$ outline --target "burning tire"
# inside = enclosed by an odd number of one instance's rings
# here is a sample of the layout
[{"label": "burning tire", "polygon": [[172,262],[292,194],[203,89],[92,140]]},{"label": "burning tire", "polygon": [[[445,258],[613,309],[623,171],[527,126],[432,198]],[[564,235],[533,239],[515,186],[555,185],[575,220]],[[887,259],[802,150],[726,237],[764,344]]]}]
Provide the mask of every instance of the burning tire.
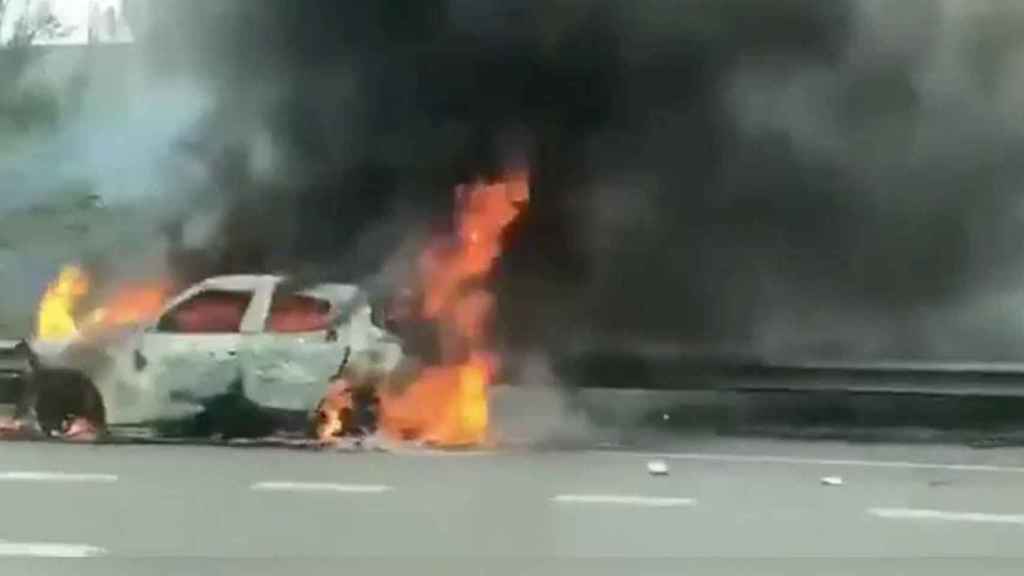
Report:
[{"label": "burning tire", "polygon": [[342,378],[335,381],[313,412],[310,424],[310,435],[323,442],[338,437],[362,437],[375,433],[377,429],[380,409],[380,399],[375,389],[368,385],[355,385]]},{"label": "burning tire", "polygon": [[33,378],[35,417],[41,431],[47,436],[57,436],[74,440],[94,440],[104,432],[106,422],[105,410],[102,398],[96,387],[87,376],[77,371],[45,369],[37,372]]}]

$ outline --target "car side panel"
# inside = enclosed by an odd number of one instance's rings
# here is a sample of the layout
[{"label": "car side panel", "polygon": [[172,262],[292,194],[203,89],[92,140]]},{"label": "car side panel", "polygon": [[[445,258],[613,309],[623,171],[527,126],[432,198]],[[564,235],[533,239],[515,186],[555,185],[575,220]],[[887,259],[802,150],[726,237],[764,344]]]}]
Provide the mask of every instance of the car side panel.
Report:
[{"label": "car side panel", "polygon": [[311,409],[324,394],[330,379],[346,360],[348,344],[346,330],[340,330],[337,341],[328,341],[326,331],[303,333],[283,334],[267,333],[248,336],[242,346],[240,360],[244,376],[244,393],[247,398],[264,407],[286,410],[302,411]]},{"label": "car side panel", "polygon": [[[244,340],[260,328],[273,283],[260,279],[238,289],[251,289],[254,295],[245,313],[238,333],[220,334],[186,334],[157,332],[152,326],[141,329],[134,336],[109,349],[112,359],[111,370],[93,376],[104,398],[111,424],[131,424],[150,421],[189,417],[201,411],[203,403],[230,390],[235,383],[242,381],[244,374],[239,360]],[[183,292],[168,304],[161,315],[203,290],[219,287],[201,283]]]}]

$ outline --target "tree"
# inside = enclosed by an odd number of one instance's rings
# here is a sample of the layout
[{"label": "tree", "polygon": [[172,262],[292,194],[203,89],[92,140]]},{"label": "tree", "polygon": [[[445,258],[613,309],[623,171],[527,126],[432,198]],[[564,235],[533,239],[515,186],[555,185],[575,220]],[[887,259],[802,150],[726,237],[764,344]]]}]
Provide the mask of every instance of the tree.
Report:
[{"label": "tree", "polygon": [[41,89],[25,88],[20,81],[31,63],[34,52],[33,46],[38,40],[62,38],[74,29],[64,26],[54,15],[48,2],[34,3],[22,0],[20,6],[15,7],[16,0],[0,0],[0,31],[10,31],[7,38],[0,37],[0,133],[14,134],[41,125],[50,125],[56,118],[58,105],[53,94]]},{"label": "tree", "polygon": [[0,31],[7,25],[13,26],[11,36],[7,40],[4,47],[9,48],[14,48],[30,46],[39,39],[54,39],[63,37],[69,34],[72,29],[63,25],[53,12],[48,1],[33,5],[27,2],[23,4],[23,13],[18,15],[12,25],[8,23],[8,18],[15,18],[13,7],[15,0],[0,0]]}]

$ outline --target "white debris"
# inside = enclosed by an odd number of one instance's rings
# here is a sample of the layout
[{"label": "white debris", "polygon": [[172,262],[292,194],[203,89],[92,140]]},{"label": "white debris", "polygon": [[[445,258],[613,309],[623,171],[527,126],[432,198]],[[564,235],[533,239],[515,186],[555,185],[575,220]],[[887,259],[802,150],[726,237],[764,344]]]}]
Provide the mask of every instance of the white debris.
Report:
[{"label": "white debris", "polygon": [[653,460],[648,462],[647,467],[648,472],[652,475],[669,475],[669,468],[667,463],[663,460]]},{"label": "white debris", "polygon": [[836,476],[826,476],[821,478],[821,484],[829,486],[839,486],[843,485],[843,481],[842,477]]},{"label": "white debris", "polygon": [[667,422],[668,421],[670,420],[670,415],[667,413],[663,413],[662,416],[662,420]]}]

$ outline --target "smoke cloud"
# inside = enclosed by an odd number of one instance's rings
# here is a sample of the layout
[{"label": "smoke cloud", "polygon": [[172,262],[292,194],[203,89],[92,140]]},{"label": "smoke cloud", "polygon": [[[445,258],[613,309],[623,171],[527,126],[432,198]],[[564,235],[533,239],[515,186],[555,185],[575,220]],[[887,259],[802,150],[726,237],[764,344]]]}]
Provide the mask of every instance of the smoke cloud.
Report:
[{"label": "smoke cloud", "polygon": [[[526,162],[532,174],[531,208],[510,233],[498,277],[501,337],[509,347],[544,348],[578,337],[610,335],[706,350],[734,350],[771,356],[1018,359],[1024,338],[1014,314],[1021,300],[1020,163],[1014,160],[1023,150],[1024,13],[1013,0],[798,0],[582,1],[419,0],[381,3],[204,1],[148,2],[146,33],[137,46],[155,86],[187,86],[161,114],[131,124],[152,129],[158,117],[183,130],[158,131],[174,170],[160,178],[161,217],[176,247],[172,264],[183,278],[216,272],[292,270],[312,279],[359,280],[400,269],[394,257],[449,216],[452,186]],[[119,154],[99,141],[85,159]]]}]

